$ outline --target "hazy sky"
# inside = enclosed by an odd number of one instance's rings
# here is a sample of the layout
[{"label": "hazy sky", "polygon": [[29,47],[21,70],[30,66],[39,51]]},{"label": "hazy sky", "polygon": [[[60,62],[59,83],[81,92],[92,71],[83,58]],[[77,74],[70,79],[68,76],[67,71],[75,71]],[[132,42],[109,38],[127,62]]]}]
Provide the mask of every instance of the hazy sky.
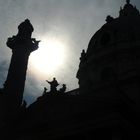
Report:
[{"label": "hazy sky", "polygon": [[[23,21],[27,18],[29,18],[34,27],[34,32],[32,36],[39,40],[43,40],[47,41],[52,39],[52,38],[62,43],[65,49],[65,59],[64,64],[52,73],[47,73],[42,73],[32,65],[32,56],[31,54],[28,67],[26,84],[25,91],[25,98],[29,103],[33,102],[36,98],[41,95],[43,91],[43,87],[46,86],[49,90],[49,85],[45,81],[46,79],[50,80],[55,76],[60,84],[66,83],[68,90],[70,90],[78,87],[78,81],[76,78],[76,74],[78,69],[80,53],[81,53],[82,49],[87,49],[90,39],[93,35],[105,22],[106,16],[109,15],[116,17],[118,16],[120,7],[125,4],[125,0],[0,0],[0,61],[0,83],[1,88],[6,78],[7,73],[10,61],[11,54],[11,50],[6,46],[6,42],[7,38],[17,34],[17,26]],[[138,9],[140,9],[140,5],[138,0],[131,0],[132,4],[136,5]],[[45,62],[50,61],[46,59]]]}]

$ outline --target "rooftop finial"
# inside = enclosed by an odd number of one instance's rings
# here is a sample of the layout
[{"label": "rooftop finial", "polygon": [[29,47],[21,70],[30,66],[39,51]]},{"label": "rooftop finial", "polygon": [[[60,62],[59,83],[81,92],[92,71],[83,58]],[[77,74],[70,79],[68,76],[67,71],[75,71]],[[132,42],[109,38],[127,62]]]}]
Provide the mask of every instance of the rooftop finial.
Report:
[{"label": "rooftop finial", "polygon": [[126,3],[129,4],[130,4],[130,0],[126,0]]}]

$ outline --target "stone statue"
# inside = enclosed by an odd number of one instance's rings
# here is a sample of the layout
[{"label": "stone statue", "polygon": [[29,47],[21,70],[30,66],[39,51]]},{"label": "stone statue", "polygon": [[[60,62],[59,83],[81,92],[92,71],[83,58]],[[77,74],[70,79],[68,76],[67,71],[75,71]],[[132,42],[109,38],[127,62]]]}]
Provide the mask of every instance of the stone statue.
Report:
[{"label": "stone statue", "polygon": [[44,96],[47,92],[47,88],[45,86],[44,88],[43,94]]},{"label": "stone statue", "polygon": [[130,4],[130,0],[126,0],[126,3],[129,4]]},{"label": "stone statue", "polygon": [[106,18],[106,22],[109,23],[113,21],[115,19],[111,16],[109,14]]},{"label": "stone statue", "polygon": [[57,86],[59,85],[56,79],[57,78],[53,78],[53,81],[50,81],[46,80],[50,85],[50,92],[55,93],[57,92]]},{"label": "stone statue", "polygon": [[63,83],[62,88],[60,88],[59,92],[61,93],[65,93],[66,89],[66,85],[64,84]]},{"label": "stone statue", "polygon": [[83,61],[85,60],[86,56],[85,50],[83,48],[81,55],[80,60]]}]

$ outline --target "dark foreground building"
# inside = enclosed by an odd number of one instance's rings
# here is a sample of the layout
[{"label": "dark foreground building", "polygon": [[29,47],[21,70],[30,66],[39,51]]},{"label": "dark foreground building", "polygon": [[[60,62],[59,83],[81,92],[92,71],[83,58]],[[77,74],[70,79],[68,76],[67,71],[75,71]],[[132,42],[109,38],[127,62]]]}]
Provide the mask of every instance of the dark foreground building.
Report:
[{"label": "dark foreground building", "polygon": [[[36,49],[37,49],[38,43],[35,39],[31,39],[31,34],[33,30],[31,26],[27,30],[23,30],[15,37],[13,37],[7,45],[11,48],[16,47],[18,48],[18,52],[12,60],[11,63],[7,79],[1,94],[1,104],[5,104],[6,108],[1,107],[1,119],[1,125],[0,129],[4,138],[9,138],[16,140],[69,140],[73,139],[88,140],[100,140],[104,139],[113,140],[125,140],[140,139],[140,61],[140,14],[136,7],[131,4],[129,0],[127,0],[123,8],[120,9],[119,17],[115,18],[107,15],[106,22],[95,34],[91,39],[87,51],[83,51],[81,54],[79,69],[77,73],[77,77],[79,80],[79,89],[76,89],[65,94],[51,94],[47,93],[38,98],[37,101],[32,104],[27,108],[21,103],[22,99],[27,65],[29,53]],[[14,85],[16,81],[20,82],[18,88]],[[23,64],[21,68],[17,67],[20,61]],[[24,49],[20,45],[26,42]],[[19,51],[22,48],[22,54],[18,55]],[[14,73],[13,69],[18,69],[19,70]],[[6,119],[2,116],[6,115]],[[13,54],[14,56],[14,49]]]}]

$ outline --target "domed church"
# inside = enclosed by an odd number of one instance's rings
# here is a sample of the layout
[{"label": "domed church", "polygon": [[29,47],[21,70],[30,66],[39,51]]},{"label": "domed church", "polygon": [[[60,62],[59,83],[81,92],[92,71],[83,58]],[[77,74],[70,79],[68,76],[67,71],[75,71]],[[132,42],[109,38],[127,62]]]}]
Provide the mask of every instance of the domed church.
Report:
[{"label": "domed church", "polygon": [[106,23],[97,31],[91,39],[86,53],[83,55],[83,59],[81,55],[81,61],[78,73],[77,72],[77,77],[79,80],[80,89],[80,93],[84,95],[97,96],[110,96],[114,97],[114,93],[115,94],[119,95],[118,90],[125,96],[133,100],[138,106],[140,99],[139,93],[140,91],[139,84],[140,72],[139,74],[140,68],[140,58],[139,60],[140,52],[140,16],[139,12],[136,7],[131,4],[129,0],[127,2],[124,7],[120,9],[119,16],[118,18],[114,18],[109,15],[106,19]]},{"label": "domed church", "polygon": [[[42,136],[48,136],[48,139],[64,139],[99,140],[103,139],[118,140],[128,140],[135,139],[140,133],[140,128],[139,130],[140,122],[140,72],[139,74],[140,68],[140,14],[137,8],[131,4],[129,0],[127,0],[123,8],[120,8],[119,17],[115,18],[109,15],[108,15],[106,19],[106,23],[97,31],[91,39],[89,43],[87,51],[82,51],[80,59],[79,69],[77,73],[77,77],[79,80],[79,89],[70,92],[79,92],[79,95],[75,96],[48,96],[41,99],[31,105],[27,110],[33,110],[32,115],[37,113],[37,108],[42,107],[42,110],[40,110],[40,114],[46,114],[46,119],[41,117],[42,124],[44,124],[43,121],[48,119],[47,124],[49,129],[46,135],[45,131]],[[43,107],[47,107],[47,115],[45,112]],[[40,117],[36,114],[37,118]]]},{"label": "domed church", "polygon": [[[5,84],[4,92],[7,93],[5,97],[10,97],[9,102],[12,97],[12,101],[8,107],[13,110],[17,117],[13,119],[7,115],[9,119],[8,125],[3,124],[0,129],[6,137],[8,132],[11,139],[20,140],[26,139],[27,140],[69,140],[73,139],[88,140],[100,140],[104,139],[113,140],[125,140],[140,139],[140,62],[140,14],[138,9],[130,3],[130,0],[126,0],[126,4],[120,8],[119,17],[115,18],[110,15],[107,15],[106,22],[94,35],[91,39],[88,46],[87,51],[83,50],[81,54],[79,68],[77,75],[79,82],[79,88],[68,92],[64,95],[44,94],[28,107],[22,106],[22,111],[19,109],[22,101],[24,85],[29,54],[37,49],[39,41],[37,41],[30,36],[33,30],[29,20],[24,21],[30,29],[20,31],[17,35],[10,38],[7,45],[13,50],[13,56],[9,71],[8,77]],[[17,105],[20,113],[17,113],[15,108]],[[15,86],[15,81],[17,84],[19,80],[20,82],[18,87]],[[21,64],[24,69],[24,71],[17,66],[20,66]],[[13,71],[15,67],[18,69],[16,73]],[[27,59],[23,62],[22,56],[23,56]],[[11,115],[12,113],[8,111],[6,113]],[[18,55],[19,51],[23,55]],[[17,65],[16,61],[20,57]],[[19,45],[27,47],[19,47]],[[12,90],[12,94],[8,95]],[[11,104],[15,104],[12,107]],[[19,77],[19,72],[21,72]]]},{"label": "domed church", "polygon": [[[140,112],[139,107],[140,109],[140,14],[138,9],[130,3],[130,0],[126,0],[126,3],[123,8],[121,6],[119,13],[119,17],[114,18],[108,15],[106,19],[106,23],[97,31],[91,39],[89,43],[88,48],[86,52],[84,50],[81,54],[81,60],[78,71],[77,76],[79,80],[79,91],[81,96],[95,100],[99,103],[99,99],[101,103],[99,106],[95,106],[97,109],[102,103],[102,112],[100,109],[98,110],[101,114],[105,112],[111,115],[111,113],[108,112],[110,107],[112,107],[112,114],[118,112],[118,115],[120,115],[120,123],[122,126],[120,127],[121,135],[124,139],[128,139],[129,134],[133,136],[132,131],[128,126],[131,128],[135,127],[135,133],[137,130],[139,134],[140,132],[138,129],[139,120],[138,117]],[[126,126],[128,132],[125,132],[124,131]],[[109,107],[105,108],[108,103]],[[94,115],[98,114],[93,111]],[[116,106],[118,110],[114,110]],[[124,138],[127,134],[128,138]],[[117,115],[114,114],[114,117],[117,117]],[[129,132],[131,130],[131,134]],[[125,125],[122,124],[125,123]]]}]

